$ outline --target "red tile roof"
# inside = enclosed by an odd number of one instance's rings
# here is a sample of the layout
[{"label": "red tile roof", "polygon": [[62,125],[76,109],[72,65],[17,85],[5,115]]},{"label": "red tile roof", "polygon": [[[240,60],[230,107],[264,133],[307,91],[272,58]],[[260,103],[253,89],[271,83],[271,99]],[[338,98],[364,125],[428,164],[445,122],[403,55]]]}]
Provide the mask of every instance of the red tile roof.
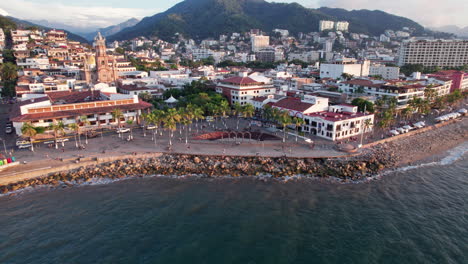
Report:
[{"label": "red tile roof", "polygon": [[256,97],[252,99],[252,101],[261,102],[265,101],[268,97],[264,96],[258,96],[260,97]]},{"label": "red tile roof", "polygon": [[315,117],[319,117],[325,120],[334,122],[357,118],[360,117],[367,116],[367,114],[361,113],[357,113],[343,112],[337,113],[325,111],[321,112],[317,112],[315,113],[305,114],[308,116]]},{"label": "red tile roof", "polygon": [[94,101],[98,99],[100,99],[100,92],[98,91],[57,91],[53,92],[48,92],[47,94],[50,99],[52,103],[60,101],[66,103],[76,103],[88,101]]},{"label": "red tile roof", "polygon": [[10,119],[14,122],[26,122],[39,120],[60,118],[81,116],[84,115],[100,113],[105,113],[110,112],[117,108],[122,110],[122,111],[147,109],[152,107],[152,104],[143,101],[139,101],[139,103],[132,104],[120,105],[101,107],[81,109],[70,110],[64,111],[48,112],[42,113],[26,114],[17,116]]},{"label": "red tile roof", "polygon": [[260,83],[254,80],[249,77],[230,77],[232,78],[228,78],[220,81],[223,83],[226,83],[242,85],[254,84],[258,84]]},{"label": "red tile roof", "polygon": [[296,111],[303,112],[313,106],[313,104],[309,103],[302,102],[300,98],[289,97],[282,99],[272,105],[275,107],[291,110]]}]

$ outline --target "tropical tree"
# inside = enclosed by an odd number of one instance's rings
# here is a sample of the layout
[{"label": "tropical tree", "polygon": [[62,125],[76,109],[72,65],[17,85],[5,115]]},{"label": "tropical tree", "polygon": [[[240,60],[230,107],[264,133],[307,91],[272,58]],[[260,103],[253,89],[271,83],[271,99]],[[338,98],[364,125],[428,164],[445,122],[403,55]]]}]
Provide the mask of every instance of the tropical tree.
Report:
[{"label": "tropical tree", "polygon": [[219,104],[219,111],[221,115],[221,119],[224,126],[227,130],[227,123],[226,125],[225,119],[227,116],[230,109],[229,103],[225,100],[222,100]]},{"label": "tropical tree", "polygon": [[183,126],[185,129],[185,144],[188,144],[188,134],[189,128],[192,122],[193,118],[193,113],[188,110],[190,109],[183,109],[185,110],[181,112],[181,119],[180,121]]},{"label": "tropical tree", "polygon": [[[54,134],[55,148],[58,149],[58,143],[57,138],[61,135],[63,134],[65,127],[62,121],[58,121],[60,122],[54,122],[49,125],[49,129],[52,130],[53,130]],[[62,145],[63,147],[64,143],[62,140]]]},{"label": "tropical tree", "polygon": [[262,108],[262,115],[264,119],[269,120],[271,119],[273,114],[273,110],[271,106],[272,105],[265,104]]},{"label": "tropical tree", "polygon": [[121,109],[115,108],[117,109],[112,110],[111,114],[113,119],[115,120],[113,121],[118,123],[118,125],[119,129],[121,124],[121,120],[124,116],[123,113]]},{"label": "tropical tree", "polygon": [[253,116],[255,112],[255,107],[251,104],[247,104],[243,106],[242,112],[245,119],[253,117]]},{"label": "tropical tree", "polygon": [[142,113],[140,117],[143,122],[143,136],[146,137],[146,128],[149,122],[149,113]]},{"label": "tropical tree", "polygon": [[126,121],[126,123],[130,130],[130,139],[133,139],[133,128],[134,120],[132,119],[130,119]]},{"label": "tropical tree", "polygon": [[198,124],[199,120],[204,118],[204,112],[202,108],[200,107],[195,107],[193,110],[193,116],[196,121],[197,134],[198,132],[198,127],[199,129]]},{"label": "tropical tree", "polygon": [[235,116],[236,114],[237,119],[236,124],[236,128],[238,131],[239,127],[239,123],[241,115],[242,115],[243,109],[242,105],[241,105],[237,102],[236,102],[233,107],[233,111],[232,111]]},{"label": "tropical tree", "polygon": [[289,116],[289,111],[285,110],[281,111],[280,111],[277,117],[278,122],[280,123],[283,128],[283,144],[286,140],[286,127],[291,124],[292,124],[292,119],[290,115]]},{"label": "tropical tree", "polygon": [[433,102],[438,96],[438,94],[436,90],[432,88],[426,88],[424,91],[424,95],[426,99],[430,102]]},{"label": "tropical tree", "polygon": [[[79,132],[79,126],[75,123],[71,123],[67,125],[68,129],[72,130],[74,133],[75,145],[77,149],[79,147],[78,143],[77,136]],[[81,146],[81,143],[80,144]]]},{"label": "tropical tree", "polygon": [[179,113],[176,109],[172,108],[167,110],[164,116],[164,126],[170,131],[169,146],[172,146],[172,140],[174,132],[177,128],[177,124],[180,120],[181,118]]},{"label": "tropical tree", "polygon": [[378,124],[380,128],[386,128],[390,126],[394,121],[393,113],[391,111],[387,110],[383,112],[382,113],[381,118]]},{"label": "tropical tree", "polygon": [[23,123],[23,125],[21,129],[21,132],[24,136],[29,137],[31,145],[31,151],[34,151],[33,141],[35,136],[37,135],[37,131],[33,125],[31,123],[27,122],[28,123]]},{"label": "tropical tree", "polygon": [[305,124],[305,123],[304,119],[298,117],[294,117],[293,119],[292,117],[292,123],[295,125],[296,135],[295,141],[297,142],[298,140],[299,127],[300,127]]},{"label": "tropical tree", "polygon": [[[121,109],[115,108],[117,109],[112,110],[111,114],[113,119],[114,119],[114,122],[117,122],[118,126],[119,129],[121,126],[121,118],[125,117],[124,116],[123,113]],[[121,133],[119,131],[119,137],[121,137]]]},{"label": "tropical tree", "polygon": [[401,113],[402,117],[407,120],[409,120],[413,113],[413,108],[412,110],[411,106],[408,106],[402,110]]},{"label": "tropical tree", "polygon": [[82,116],[80,117],[80,121],[81,125],[85,127],[85,132],[86,130],[85,137],[85,144],[88,144],[88,136],[87,127],[91,124],[87,117],[87,116],[82,115],[84,116]]}]

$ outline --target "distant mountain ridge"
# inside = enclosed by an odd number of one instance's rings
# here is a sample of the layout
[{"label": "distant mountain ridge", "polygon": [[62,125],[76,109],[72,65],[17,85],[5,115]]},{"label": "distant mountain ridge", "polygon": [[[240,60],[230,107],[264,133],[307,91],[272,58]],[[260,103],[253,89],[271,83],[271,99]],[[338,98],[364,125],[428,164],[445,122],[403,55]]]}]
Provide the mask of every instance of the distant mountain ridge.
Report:
[{"label": "distant mountain ridge", "polygon": [[121,31],[126,28],[131,27],[137,24],[140,20],[139,20],[135,18],[132,18],[128,20],[119,24],[111,26],[105,28],[101,28],[96,31],[88,33],[81,33],[80,35],[84,37],[90,41],[94,40],[93,39],[97,34],[99,32],[105,37],[115,34]]},{"label": "distant mountain ridge", "polygon": [[318,31],[319,20],[346,20],[350,22],[350,29],[354,32],[375,35],[381,34],[387,29],[399,30],[405,27],[413,28],[418,35],[424,33],[424,27],[409,19],[389,14],[382,11],[358,10],[349,11],[335,8],[324,8],[314,9],[306,8],[296,3],[272,3],[261,0],[186,0],[181,2],[164,12],[143,19],[137,24],[107,38],[111,41],[128,39],[140,36],[157,36],[165,40],[173,40],[175,32],[191,38],[200,39],[211,37],[216,37],[222,34],[247,31],[252,28],[258,28],[264,31],[269,32],[275,28],[286,29],[293,33]]},{"label": "distant mountain ridge", "polygon": [[436,27],[432,28],[432,30],[438,31],[451,33],[456,35],[460,37],[468,38],[468,26],[463,28],[453,25],[446,25],[448,26]]},{"label": "distant mountain ridge", "polygon": [[[5,17],[2,17],[7,19],[16,25],[16,27],[20,27],[24,28],[33,26],[41,29],[48,30],[52,29],[52,28],[33,23],[28,21],[9,16]],[[74,41],[78,41],[82,43],[90,43],[86,39],[78,35],[73,33],[66,30],[63,30],[66,32],[69,39]]]}]

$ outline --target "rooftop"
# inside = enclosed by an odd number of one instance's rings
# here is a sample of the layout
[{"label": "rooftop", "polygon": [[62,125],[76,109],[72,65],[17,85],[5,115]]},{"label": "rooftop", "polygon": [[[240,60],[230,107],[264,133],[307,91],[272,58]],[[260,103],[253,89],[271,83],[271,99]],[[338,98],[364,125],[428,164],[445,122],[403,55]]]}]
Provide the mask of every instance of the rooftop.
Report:
[{"label": "rooftop", "polygon": [[283,99],[282,99],[272,105],[275,107],[282,108],[295,111],[303,112],[313,106],[313,104],[304,102],[302,102],[300,98],[291,97],[287,97]]}]

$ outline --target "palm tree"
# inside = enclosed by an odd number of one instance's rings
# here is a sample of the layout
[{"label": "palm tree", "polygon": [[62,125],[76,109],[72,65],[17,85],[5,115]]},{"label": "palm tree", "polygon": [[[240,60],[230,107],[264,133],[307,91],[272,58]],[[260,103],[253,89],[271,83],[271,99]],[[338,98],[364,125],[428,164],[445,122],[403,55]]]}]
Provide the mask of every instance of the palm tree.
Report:
[{"label": "palm tree", "polygon": [[37,130],[35,128],[32,124],[28,122],[29,123],[23,123],[23,125],[21,129],[21,133],[25,136],[29,137],[31,145],[31,151],[34,151],[33,142],[34,138],[37,134]]},{"label": "palm tree", "polygon": [[[123,113],[121,109],[115,108],[117,109],[112,110],[111,114],[113,119],[114,119],[114,123],[116,121],[118,124],[118,128],[120,128],[121,124],[121,118],[125,117],[124,116]],[[121,137],[121,133],[119,131],[119,137]]]},{"label": "palm tree", "polygon": [[267,104],[263,106],[262,113],[264,119],[269,120],[272,118],[273,110],[271,106]]},{"label": "palm tree", "polygon": [[300,127],[305,124],[305,123],[304,119],[298,117],[294,117],[292,120],[292,122],[295,126],[296,134],[296,140],[295,138],[296,143],[298,140],[298,136],[299,130],[298,132],[299,127]]},{"label": "palm tree", "polygon": [[188,144],[188,133],[189,127],[192,122],[193,116],[192,112],[188,111],[190,109],[185,109],[181,114],[181,123],[185,128],[185,144]]},{"label": "palm tree", "polygon": [[172,140],[174,131],[177,129],[177,124],[180,120],[181,118],[177,110],[173,108],[169,109],[168,109],[164,116],[164,125],[170,132],[169,145],[172,146]]},{"label": "palm tree", "polygon": [[[62,121],[58,121],[60,122],[53,122],[53,123],[49,125],[49,129],[52,130],[53,130],[54,134],[55,148],[58,149],[58,143],[57,138],[62,134],[63,134],[65,127]],[[62,146],[64,146],[64,142],[62,140]]]},{"label": "palm tree", "polygon": [[233,114],[237,116],[237,122],[236,127],[237,131],[239,129],[239,125],[240,117],[241,116],[243,111],[243,107],[237,102],[234,104],[233,113]]},{"label": "palm tree", "polygon": [[133,131],[132,127],[133,129],[134,120],[130,119],[126,121],[126,123],[130,130],[130,139],[133,139]]},{"label": "palm tree", "polygon": [[394,121],[394,118],[392,113],[390,112],[392,111],[384,111],[382,114],[381,119],[379,123],[379,126],[382,128],[386,128],[390,126]]},{"label": "palm tree", "polygon": [[432,88],[426,88],[424,91],[424,95],[426,99],[430,102],[433,102],[438,96],[436,95],[438,95],[436,90]]},{"label": "palm tree", "polygon": [[81,125],[85,126],[86,133],[85,134],[85,144],[88,144],[87,126],[89,126],[91,124],[87,117],[88,116],[82,116],[81,115],[80,120]]},{"label": "palm tree", "polygon": [[243,106],[243,112],[242,110],[244,117],[245,118],[249,118],[253,117],[253,116],[255,112],[255,107],[251,104],[247,104]]},{"label": "palm tree", "polygon": [[199,120],[204,118],[204,113],[203,109],[199,107],[195,107],[192,113],[193,113],[193,116],[196,121],[196,122],[197,134],[198,132],[198,122]]},{"label": "palm tree", "polygon": [[278,122],[280,123],[283,128],[283,143],[285,143],[286,139],[286,127],[291,124],[292,124],[292,119],[290,115],[289,116],[289,111],[285,110],[282,111],[281,110],[277,118]]},{"label": "palm tree", "polygon": [[149,113],[142,113],[141,115],[141,119],[143,122],[143,136],[146,137],[146,129],[147,125],[149,122]]},{"label": "palm tree", "polygon": [[74,130],[74,136],[76,149],[77,148],[79,147],[77,137],[77,135],[79,131],[79,126],[75,123],[71,123],[67,125],[68,129],[72,130],[73,132]]},{"label": "palm tree", "polygon": [[404,119],[409,120],[412,115],[413,111],[414,110],[410,107],[412,106],[408,106],[402,110],[401,113],[401,114]]},{"label": "palm tree", "polygon": [[222,100],[219,105],[219,109],[221,114],[222,120],[223,123],[225,128],[227,129],[227,125],[225,121],[225,119],[230,109],[229,104],[226,100]]}]

